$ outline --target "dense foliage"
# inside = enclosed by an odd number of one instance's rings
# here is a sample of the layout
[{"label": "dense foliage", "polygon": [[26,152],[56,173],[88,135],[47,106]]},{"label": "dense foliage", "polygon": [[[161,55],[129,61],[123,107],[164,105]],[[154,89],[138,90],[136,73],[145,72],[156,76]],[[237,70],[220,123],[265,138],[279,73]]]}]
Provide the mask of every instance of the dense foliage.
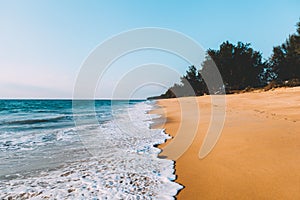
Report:
[{"label": "dense foliage", "polygon": [[[239,42],[235,45],[227,41],[221,44],[218,50],[211,49],[207,50],[207,56],[201,66],[190,66],[185,75],[181,77],[181,84],[175,84],[159,97],[153,97],[156,98],[170,98],[182,96],[191,96],[195,95],[199,96],[210,93],[203,78],[208,76],[209,68],[214,63],[218,68],[222,77],[226,93],[229,93],[238,90],[244,90],[248,88],[254,88],[263,87],[271,83],[272,84],[291,86],[300,85],[300,20],[297,24],[297,33],[290,35],[282,45],[274,47],[271,57],[267,61],[263,61],[261,53],[251,48],[250,44]],[[213,90],[214,95],[218,93],[219,87]]]},{"label": "dense foliage", "polygon": [[300,22],[298,22],[297,27],[297,33],[289,36],[285,43],[279,46],[274,47],[273,49],[273,53],[270,59],[269,64],[272,72],[276,74],[279,81],[283,81],[293,79],[299,79],[300,77]]}]

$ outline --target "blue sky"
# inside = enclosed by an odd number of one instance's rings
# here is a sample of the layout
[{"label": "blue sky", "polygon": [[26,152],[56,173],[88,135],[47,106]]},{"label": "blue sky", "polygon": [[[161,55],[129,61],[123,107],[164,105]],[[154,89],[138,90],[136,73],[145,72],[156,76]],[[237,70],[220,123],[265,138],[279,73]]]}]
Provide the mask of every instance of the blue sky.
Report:
[{"label": "blue sky", "polygon": [[[124,1],[87,1],[47,0],[41,1],[25,0],[0,0],[0,98],[71,98],[76,77],[82,63],[96,46],[111,36],[130,29],[146,27],[158,27],[172,29],[187,35],[199,43],[204,49],[211,48],[215,49],[224,41],[228,40],[234,43],[238,41],[250,42],[253,48],[262,52],[265,58],[269,57],[273,46],[281,44],[288,35],[296,31],[295,25],[299,20],[300,1],[296,0],[268,1],[259,0],[245,1],[172,1],[168,0],[162,1]],[[188,64],[177,58],[163,54],[145,54],[132,56],[132,59],[141,59],[140,63],[145,62],[151,62],[152,57],[156,62],[162,62],[173,66],[182,74],[185,70]],[[151,91],[146,89],[136,97],[144,97],[148,95],[158,94],[165,89],[152,87]],[[108,85],[95,96],[101,98],[109,98],[112,85]],[[129,65],[129,63],[120,63],[111,74],[117,71],[123,65]]]}]

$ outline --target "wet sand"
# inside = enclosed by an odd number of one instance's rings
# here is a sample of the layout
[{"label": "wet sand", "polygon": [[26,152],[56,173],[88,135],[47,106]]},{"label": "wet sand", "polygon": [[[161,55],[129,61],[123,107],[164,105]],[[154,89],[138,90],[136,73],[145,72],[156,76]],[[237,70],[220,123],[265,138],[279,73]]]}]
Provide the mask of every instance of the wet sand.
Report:
[{"label": "wet sand", "polygon": [[[166,117],[166,122],[158,128],[165,128],[166,132],[175,138],[180,127],[185,127],[186,134],[195,131],[196,135],[190,146],[181,157],[176,160],[176,168],[177,182],[185,186],[176,197],[180,200],[193,199],[300,199],[300,87],[294,88],[281,88],[265,92],[261,91],[256,91],[249,93],[226,95],[226,118],[221,135],[214,149],[203,159],[199,159],[198,154],[209,126],[211,114],[211,96],[196,97],[196,101],[200,109],[200,113],[196,117],[195,108],[192,104],[193,97],[187,97],[175,99],[158,100],[157,104],[162,107],[153,111]],[[175,139],[171,139],[158,147],[164,150]],[[185,118],[182,118],[182,105],[184,105]],[[195,123],[199,125],[197,129],[188,123]]]}]

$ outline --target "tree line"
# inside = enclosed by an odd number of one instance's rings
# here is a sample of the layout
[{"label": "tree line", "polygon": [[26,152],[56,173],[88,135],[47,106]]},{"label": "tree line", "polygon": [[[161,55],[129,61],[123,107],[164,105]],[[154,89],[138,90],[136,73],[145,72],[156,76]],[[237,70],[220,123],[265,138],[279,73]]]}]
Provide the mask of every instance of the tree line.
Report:
[{"label": "tree line", "polygon": [[[285,86],[296,86],[300,85],[300,21],[296,25],[297,29],[295,34],[290,35],[283,44],[274,47],[271,55],[267,60],[263,60],[262,55],[259,51],[254,50],[249,43],[238,42],[237,44],[233,44],[228,41],[222,43],[218,50],[208,49],[207,51],[207,55],[201,66],[189,66],[185,74],[181,78],[180,84],[175,84],[171,87],[163,94],[159,96],[149,98],[171,98],[183,96],[190,96],[194,95],[201,96],[207,94],[218,94],[223,92],[228,93],[232,93],[238,91],[265,87],[266,88]],[[204,77],[209,77],[209,69],[214,64],[216,65],[223,79],[223,86],[216,88],[208,88],[204,79]]]}]

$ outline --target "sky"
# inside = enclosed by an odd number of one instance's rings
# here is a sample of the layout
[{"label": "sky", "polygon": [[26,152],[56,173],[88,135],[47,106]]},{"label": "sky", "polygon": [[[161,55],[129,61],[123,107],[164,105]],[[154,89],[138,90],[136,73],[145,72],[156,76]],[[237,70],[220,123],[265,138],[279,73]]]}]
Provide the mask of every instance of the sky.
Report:
[{"label": "sky", "polygon": [[[273,46],[278,45],[285,41],[289,34],[295,33],[296,29],[295,25],[299,21],[300,0],[265,1],[261,0],[243,1],[230,1],[197,0],[193,1],[149,0],[109,0],[105,1],[95,0],[86,1],[80,0],[76,1],[66,0],[0,0],[0,98],[72,98],[76,79],[84,62],[95,48],[108,39],[120,33],[137,28],[150,27],[155,27],[171,29],[186,35],[196,41],[205,50],[209,48],[217,49],[222,42],[228,40],[234,43],[238,41],[247,42],[256,50],[260,51],[265,59],[271,55]],[[110,66],[103,78],[99,79],[95,94],[95,98],[112,98],[115,86],[124,75],[137,66],[149,63],[157,63],[170,66],[178,73],[178,77],[170,77],[168,82],[164,85],[154,84],[141,87],[133,92],[133,98],[144,98],[148,96],[157,95],[165,91],[167,87],[171,86],[187,68],[189,63],[179,57],[165,52],[153,51],[144,51],[125,56]]]}]

